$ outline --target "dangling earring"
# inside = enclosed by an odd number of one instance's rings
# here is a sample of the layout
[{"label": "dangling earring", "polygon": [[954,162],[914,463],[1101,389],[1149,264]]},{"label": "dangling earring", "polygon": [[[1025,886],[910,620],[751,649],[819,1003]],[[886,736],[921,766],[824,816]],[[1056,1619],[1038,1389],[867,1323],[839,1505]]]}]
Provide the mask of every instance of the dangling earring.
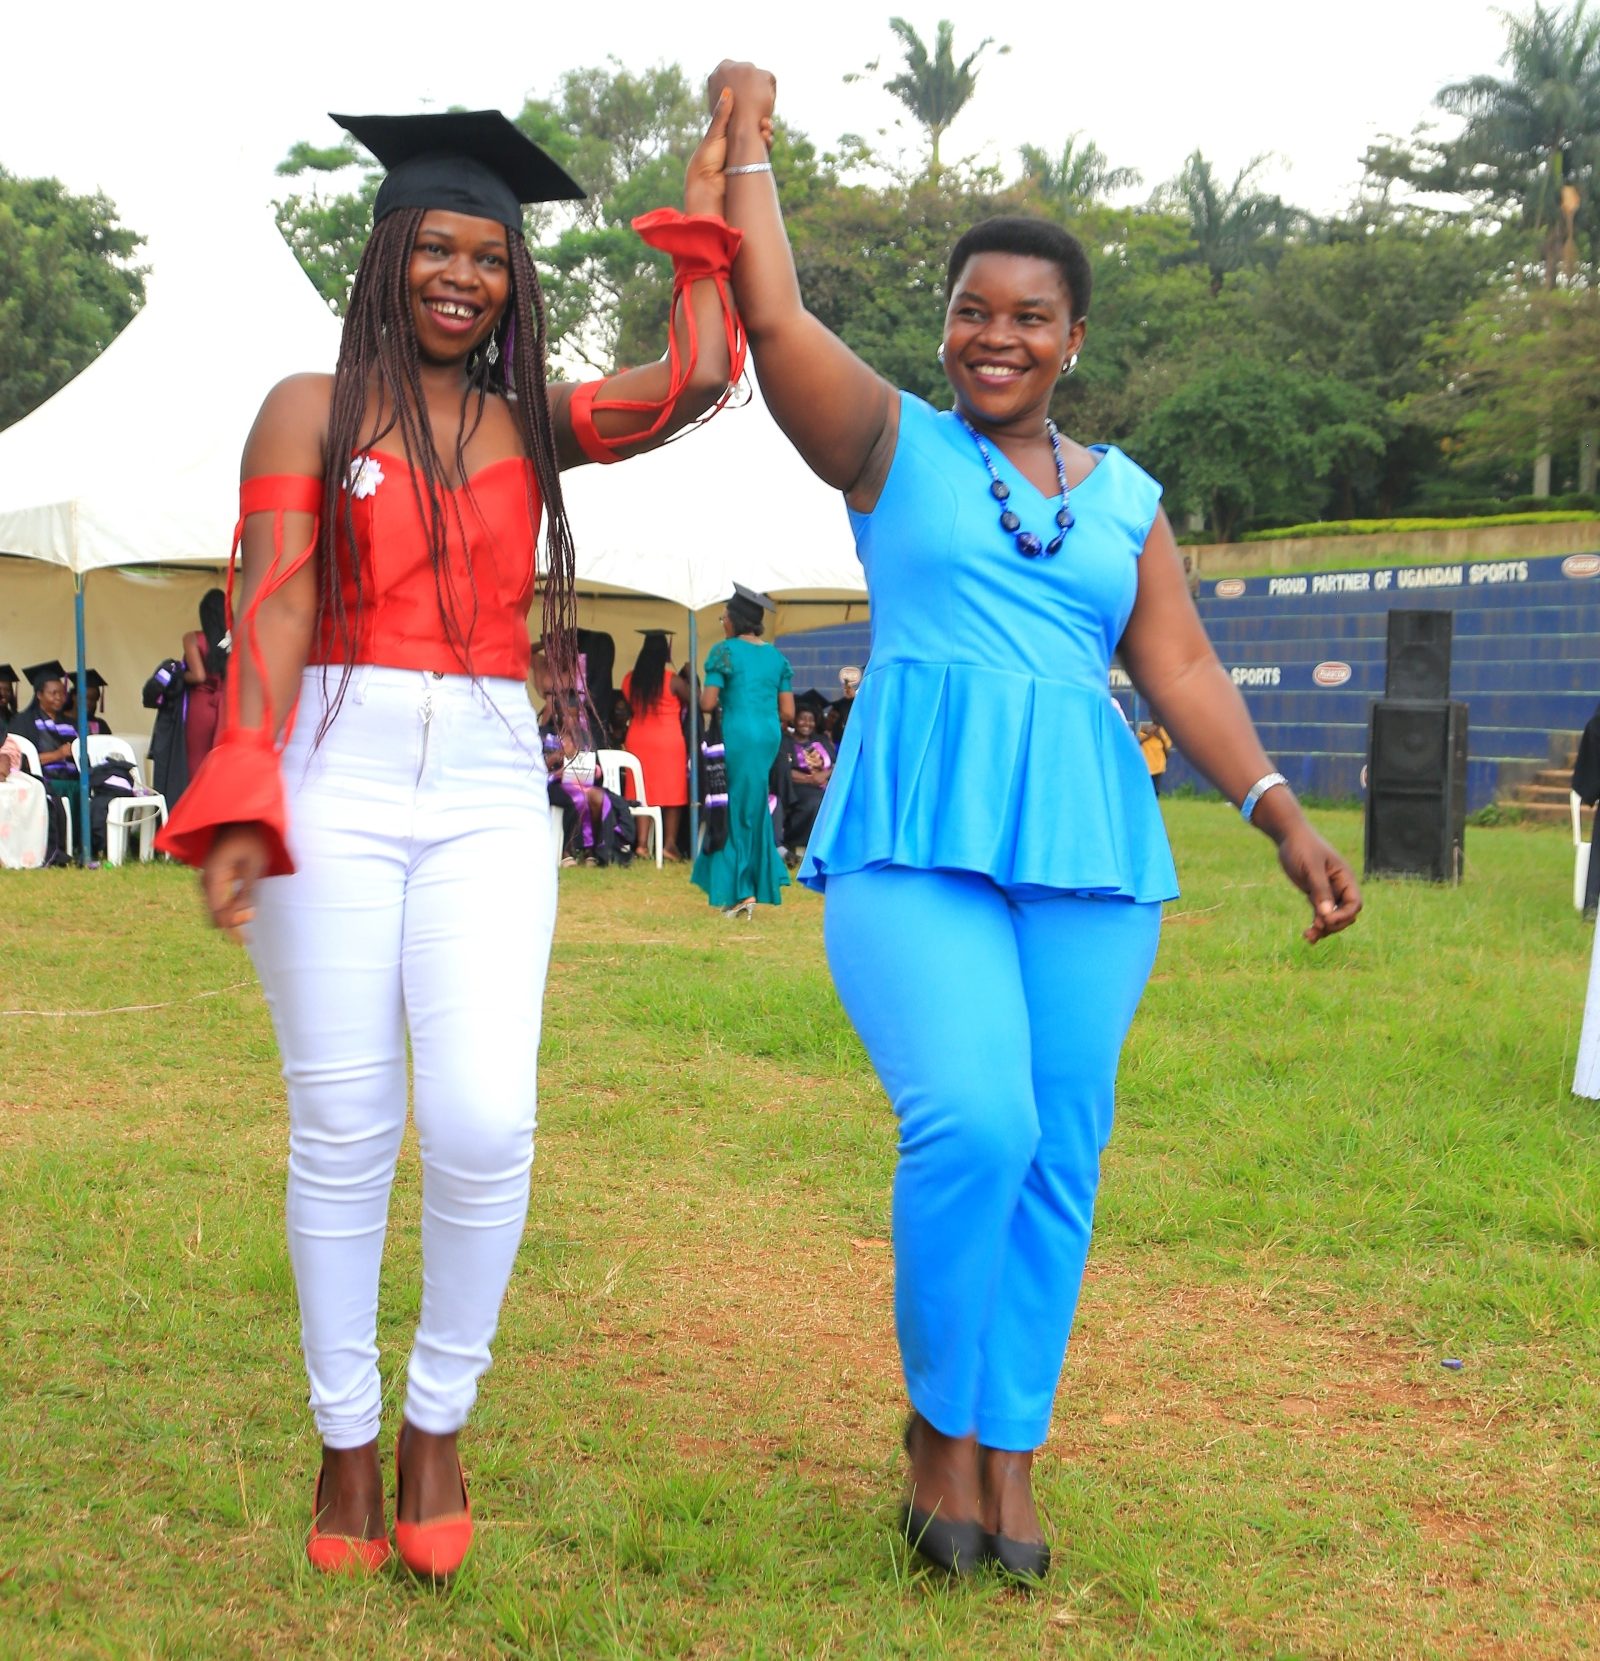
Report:
[{"label": "dangling earring", "polygon": [[500,355],[499,347],[496,338],[491,334],[484,351],[484,358],[488,365],[493,366],[498,362]]},{"label": "dangling earring", "polygon": [[936,357],[941,366],[945,363],[946,351],[945,347],[942,342],[937,350]]}]

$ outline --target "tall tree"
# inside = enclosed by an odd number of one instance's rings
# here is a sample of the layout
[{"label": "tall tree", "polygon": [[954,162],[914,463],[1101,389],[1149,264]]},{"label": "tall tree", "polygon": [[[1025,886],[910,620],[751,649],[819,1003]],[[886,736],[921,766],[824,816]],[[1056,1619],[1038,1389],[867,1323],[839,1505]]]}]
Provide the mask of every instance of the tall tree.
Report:
[{"label": "tall tree", "polygon": [[56,179],[22,179],[0,170],[0,429],[28,414],[92,361],[133,317],[144,301],[144,269],[131,264],[144,238],[119,223],[116,207],[105,195],[73,196]]},{"label": "tall tree", "polygon": [[[940,144],[945,133],[975,92],[977,80],[977,62],[987,48],[995,43],[987,36],[959,64],[954,57],[954,25],[946,19],[938,23],[932,53],[912,24],[898,15],[889,19],[889,26],[901,43],[905,68],[884,83],[887,90],[899,100],[930,136],[929,174],[937,177],[941,169]],[[880,65],[877,60],[869,64],[863,74],[876,74]],[[847,83],[862,78],[858,73],[845,76]],[[996,50],[1005,55],[1011,48],[1001,45]]]},{"label": "tall tree", "polygon": [[1050,204],[1069,214],[1101,203],[1114,194],[1139,187],[1143,181],[1138,169],[1112,166],[1104,152],[1091,140],[1080,141],[1081,133],[1070,134],[1057,157],[1040,148],[1026,143],[1020,148],[1024,179],[1033,184]]},{"label": "tall tree", "polygon": [[1287,235],[1308,225],[1305,216],[1278,197],[1255,190],[1252,185],[1268,157],[1255,157],[1224,187],[1210,161],[1197,149],[1187,158],[1179,174],[1156,191],[1153,205],[1183,214],[1188,220],[1195,247],[1183,257],[1203,263],[1210,276],[1212,294],[1220,294],[1228,274],[1269,258]]},{"label": "tall tree", "polygon": [[[1441,88],[1435,99],[1440,108],[1462,119],[1459,131],[1449,139],[1420,138],[1408,146],[1384,145],[1369,153],[1368,168],[1381,176],[1399,178],[1420,189],[1465,196],[1481,215],[1493,216],[1527,235],[1542,287],[1552,291],[1563,278],[1575,278],[1585,240],[1593,260],[1600,221],[1593,199],[1600,170],[1600,13],[1579,0],[1568,11],[1536,2],[1529,16],[1506,16],[1507,44],[1500,60],[1505,75],[1482,74]],[[1550,454],[1543,422],[1529,435],[1529,451],[1535,455],[1534,495],[1550,493]]]},{"label": "tall tree", "polygon": [[1384,444],[1373,400],[1332,377],[1315,375],[1245,355],[1217,358],[1193,376],[1142,423],[1130,446],[1136,456],[1162,479],[1172,505],[1206,514],[1219,540],[1231,540],[1248,517],[1310,518],[1320,512],[1330,475],[1355,454],[1379,454]]},{"label": "tall tree", "polygon": [[1292,245],[1252,297],[1250,333],[1257,349],[1272,360],[1334,378],[1371,396],[1382,413],[1379,423],[1385,441],[1382,455],[1356,453],[1329,478],[1337,510],[1343,517],[1392,514],[1441,473],[1444,464],[1437,422],[1413,402],[1437,384],[1430,357],[1436,338],[1454,327],[1467,305],[1484,291],[1497,254],[1493,237],[1412,209],[1331,222],[1317,241]]}]

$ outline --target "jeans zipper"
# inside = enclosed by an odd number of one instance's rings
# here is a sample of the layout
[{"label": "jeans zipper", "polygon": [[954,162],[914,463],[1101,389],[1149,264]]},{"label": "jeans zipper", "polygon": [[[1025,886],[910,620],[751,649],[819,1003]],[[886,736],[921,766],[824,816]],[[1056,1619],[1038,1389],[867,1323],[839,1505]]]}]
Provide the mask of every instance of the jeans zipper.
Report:
[{"label": "jeans zipper", "polygon": [[434,706],[432,690],[425,680],[423,697],[419,706],[419,710],[422,726],[422,741],[416,780],[420,784],[428,755],[429,737]]}]

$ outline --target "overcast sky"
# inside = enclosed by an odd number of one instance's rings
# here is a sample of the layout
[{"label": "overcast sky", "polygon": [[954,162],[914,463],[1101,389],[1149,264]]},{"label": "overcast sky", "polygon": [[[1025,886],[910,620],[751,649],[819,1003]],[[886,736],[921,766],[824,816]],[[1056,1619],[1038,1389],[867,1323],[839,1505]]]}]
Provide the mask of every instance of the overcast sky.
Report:
[{"label": "overcast sky", "polygon": [[724,55],[751,57],[778,73],[780,112],[825,146],[847,130],[911,150],[917,133],[892,127],[900,107],[878,86],[842,78],[877,57],[888,74],[899,59],[886,17],[901,10],[930,42],[941,15],[955,21],[958,55],[989,33],[1013,51],[984,57],[977,94],[945,140],[946,159],[978,153],[1012,168],[1024,140],[1056,151],[1075,129],[1096,140],[1115,164],[1138,167],[1150,186],[1172,175],[1197,145],[1228,175],[1260,151],[1279,157],[1265,181],[1302,207],[1327,214],[1350,200],[1365,145],[1384,132],[1406,133],[1429,115],[1439,85],[1496,67],[1505,35],[1496,7],[1479,0],[1342,0],[1339,5],[1253,0],[1107,5],[888,1],[883,6],[822,0],[732,8],[601,0],[561,8],[499,0],[389,0],[370,9],[341,0],[283,0],[248,6],[49,0],[8,7],[3,41],[8,84],[0,106],[0,165],[17,175],[57,175],[74,190],[105,189],[132,226],[153,235],[222,201],[261,208],[284,189],[271,170],[295,139],[333,140],[327,109],[394,112],[457,105],[517,110],[526,94],[547,95],[563,70],[618,59],[630,69],[675,60],[698,81]]}]

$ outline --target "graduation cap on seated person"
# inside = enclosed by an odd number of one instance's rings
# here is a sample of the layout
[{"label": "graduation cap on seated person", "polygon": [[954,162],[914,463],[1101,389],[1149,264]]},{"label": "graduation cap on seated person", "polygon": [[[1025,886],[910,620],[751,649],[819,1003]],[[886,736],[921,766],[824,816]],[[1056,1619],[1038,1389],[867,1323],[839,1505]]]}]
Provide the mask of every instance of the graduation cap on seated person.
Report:
[{"label": "graduation cap on seated person", "polygon": [[639,628],[634,631],[643,637],[650,638],[658,637],[670,640],[674,638],[674,632],[665,628],[653,627]]},{"label": "graduation cap on seated person", "polygon": [[830,705],[831,700],[817,688],[811,688],[795,696],[796,710],[809,709],[819,718]]},{"label": "graduation cap on seated person", "polygon": [[440,209],[494,220],[512,229],[521,230],[523,203],[584,199],[586,194],[557,163],[498,110],[403,115],[347,115],[330,112],[330,117],[367,148],[387,170],[374,202],[374,223],[400,208]]},{"label": "graduation cap on seated person", "polygon": [[87,688],[104,690],[108,684],[95,668],[88,668],[85,673],[85,684]]},{"label": "graduation cap on seated person", "polygon": [[59,660],[47,660],[24,668],[23,674],[36,694],[48,683],[55,680],[67,681],[68,672]]}]

